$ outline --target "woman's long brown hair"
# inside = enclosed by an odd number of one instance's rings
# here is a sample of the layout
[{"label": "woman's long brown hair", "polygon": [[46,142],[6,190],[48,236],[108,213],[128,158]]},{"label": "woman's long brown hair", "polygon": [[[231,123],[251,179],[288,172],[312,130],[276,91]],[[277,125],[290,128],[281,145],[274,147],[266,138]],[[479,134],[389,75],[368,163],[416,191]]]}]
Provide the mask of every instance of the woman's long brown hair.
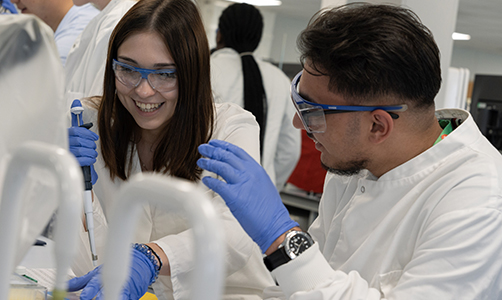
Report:
[{"label": "woman's long brown hair", "polygon": [[98,122],[102,156],[113,180],[116,176],[125,181],[130,176],[132,165],[132,155],[135,151],[135,143],[141,139],[139,128],[134,119],[121,103],[116,94],[115,76],[112,67],[112,60],[117,58],[117,50],[124,41],[133,34],[144,32],[153,32],[162,37],[176,65],[178,85],[178,99],[174,114],[165,128],[158,144],[154,151],[153,170],[193,181],[200,179],[201,169],[197,167],[196,162],[201,156],[196,149],[199,145],[208,141],[213,132],[214,109],[210,82],[209,47],[202,21],[198,9],[191,0],[141,0],[130,9],[118,24],[111,35],[105,72],[104,93],[98,114]]}]

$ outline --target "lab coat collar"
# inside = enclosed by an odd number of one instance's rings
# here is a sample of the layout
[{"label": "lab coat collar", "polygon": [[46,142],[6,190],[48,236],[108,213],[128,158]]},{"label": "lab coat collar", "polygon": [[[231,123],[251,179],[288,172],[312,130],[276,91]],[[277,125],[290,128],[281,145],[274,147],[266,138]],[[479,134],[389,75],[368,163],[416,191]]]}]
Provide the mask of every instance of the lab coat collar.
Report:
[{"label": "lab coat collar", "polygon": [[[478,128],[469,112],[459,109],[444,109],[436,111],[437,119],[446,119],[457,118],[462,120],[462,123],[451,133],[440,142],[419,155],[391,170],[377,179],[381,182],[386,181],[416,180],[418,178],[426,176],[442,164],[445,159],[451,155],[465,151],[470,145],[475,143],[481,136]],[[374,176],[368,175],[367,179],[374,180]]]}]

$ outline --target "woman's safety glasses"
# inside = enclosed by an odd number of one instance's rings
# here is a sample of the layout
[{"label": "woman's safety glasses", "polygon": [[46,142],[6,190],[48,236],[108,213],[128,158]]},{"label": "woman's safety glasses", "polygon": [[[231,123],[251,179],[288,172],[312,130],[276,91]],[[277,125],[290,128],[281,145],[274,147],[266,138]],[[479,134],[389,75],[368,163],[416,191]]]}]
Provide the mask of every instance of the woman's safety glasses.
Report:
[{"label": "woman's safety glasses", "polygon": [[173,90],[176,86],[176,68],[168,69],[156,70],[139,68],[131,66],[113,59],[113,69],[117,80],[126,86],[133,88],[138,86],[143,78],[147,80],[152,88],[160,92],[167,92]]},{"label": "woman's safety glasses", "polygon": [[400,117],[394,112],[400,112],[407,111],[407,104],[388,106],[345,106],[341,105],[339,106],[320,104],[307,101],[300,96],[298,92],[298,83],[303,71],[300,71],[293,80],[291,86],[291,96],[299,117],[308,133],[321,133],[325,132],[326,128],[325,114],[345,113],[350,112],[373,111],[379,109],[389,112],[394,120]]}]

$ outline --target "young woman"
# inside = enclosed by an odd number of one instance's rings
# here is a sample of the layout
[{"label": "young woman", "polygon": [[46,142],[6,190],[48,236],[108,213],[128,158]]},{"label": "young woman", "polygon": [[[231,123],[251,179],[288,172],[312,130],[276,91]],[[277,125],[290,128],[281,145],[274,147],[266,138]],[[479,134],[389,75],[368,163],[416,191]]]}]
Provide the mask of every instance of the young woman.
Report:
[{"label": "young woman", "polygon": [[[105,70],[104,93],[102,97],[84,100],[84,118],[97,124],[99,136],[97,161],[94,166],[99,179],[94,186],[94,206],[102,206],[105,217],[111,213],[114,196],[122,183],[137,172],[155,172],[186,179],[199,184],[200,177],[207,176],[195,163],[200,157],[197,147],[211,139],[221,139],[239,145],[259,160],[258,126],[253,116],[236,105],[230,104],[214,104],[212,98],[209,63],[209,47],[198,9],[191,0],[141,0],[128,11],[112,33]],[[189,274],[193,267],[193,243],[189,227],[184,217],[151,205],[144,205],[137,228],[134,243],[146,243],[154,253],[154,261],[149,262],[141,251],[146,248],[142,245],[136,246],[132,268],[142,269],[144,279],[129,277],[129,290],[138,289],[141,296],[158,272],[160,276],[152,286],[159,299],[186,299],[191,287]],[[225,298],[259,299],[264,287],[274,284],[271,276],[262,263],[260,250],[245,233],[220,197],[208,190],[224,224],[227,244]],[[71,290],[85,287],[80,299],[92,299],[100,288],[97,269],[88,274],[70,281]],[[73,139],[87,139],[90,145],[87,149],[72,150],[76,156],[92,148],[97,137],[92,137],[84,128],[70,133],[70,145]],[[95,234],[102,237],[105,230],[103,226],[101,232]],[[85,260],[90,260],[90,255],[86,254]],[[100,208],[96,207],[95,211],[99,214]]]}]

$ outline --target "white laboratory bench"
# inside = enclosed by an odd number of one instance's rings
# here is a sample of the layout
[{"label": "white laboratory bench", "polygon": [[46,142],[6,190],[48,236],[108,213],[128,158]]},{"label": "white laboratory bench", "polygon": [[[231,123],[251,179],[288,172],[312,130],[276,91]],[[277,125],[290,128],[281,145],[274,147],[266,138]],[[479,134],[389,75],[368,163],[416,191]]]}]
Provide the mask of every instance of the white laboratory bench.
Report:
[{"label": "white laboratory bench", "polygon": [[54,241],[42,236],[37,239],[46,242],[46,245],[42,246],[31,246],[27,253],[19,265],[28,268],[55,268],[56,265],[54,255],[55,257],[54,250]]}]

